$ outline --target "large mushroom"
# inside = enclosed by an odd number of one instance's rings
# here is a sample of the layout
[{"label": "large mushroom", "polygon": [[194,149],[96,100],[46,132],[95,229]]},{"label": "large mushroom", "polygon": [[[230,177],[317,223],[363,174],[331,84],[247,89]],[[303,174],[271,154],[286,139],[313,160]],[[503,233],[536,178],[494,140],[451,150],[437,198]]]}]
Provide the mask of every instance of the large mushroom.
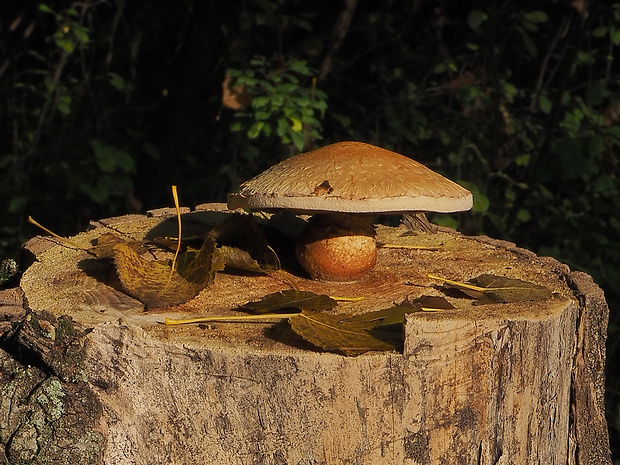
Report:
[{"label": "large mushroom", "polygon": [[329,281],[355,281],[375,266],[377,256],[373,214],[400,214],[416,212],[452,212],[468,210],[472,207],[472,195],[468,190],[410,158],[382,148],[361,142],[340,142],[286,159],[241,185],[239,191],[228,196],[228,207],[267,211],[289,210],[295,213],[312,215],[296,243],[296,254],[300,263],[313,279]]}]

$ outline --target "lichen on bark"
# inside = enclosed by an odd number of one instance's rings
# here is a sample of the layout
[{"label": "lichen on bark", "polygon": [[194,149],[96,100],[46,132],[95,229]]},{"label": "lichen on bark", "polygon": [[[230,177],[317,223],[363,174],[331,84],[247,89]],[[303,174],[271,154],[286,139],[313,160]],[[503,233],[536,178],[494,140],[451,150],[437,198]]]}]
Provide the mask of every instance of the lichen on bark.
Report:
[{"label": "lichen on bark", "polygon": [[66,318],[56,318],[50,314],[30,312],[20,320],[11,322],[10,330],[0,336],[0,464],[95,464],[103,462],[103,453],[106,441],[103,433],[99,430],[102,406],[83,377],[81,363],[85,337],[88,331]]}]

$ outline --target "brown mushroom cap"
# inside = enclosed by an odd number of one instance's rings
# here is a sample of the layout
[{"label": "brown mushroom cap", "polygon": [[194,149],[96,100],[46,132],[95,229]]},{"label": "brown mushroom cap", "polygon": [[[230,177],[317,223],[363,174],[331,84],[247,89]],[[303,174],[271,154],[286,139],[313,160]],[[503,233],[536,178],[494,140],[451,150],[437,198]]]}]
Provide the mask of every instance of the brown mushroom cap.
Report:
[{"label": "brown mushroom cap", "polygon": [[286,159],[243,184],[238,192],[229,195],[228,208],[245,208],[261,210],[286,209],[309,214],[323,212],[374,213],[397,213],[426,211],[439,212],[452,212],[469,210],[473,203],[472,195],[468,190],[411,159],[391,151],[362,142],[340,142]]}]

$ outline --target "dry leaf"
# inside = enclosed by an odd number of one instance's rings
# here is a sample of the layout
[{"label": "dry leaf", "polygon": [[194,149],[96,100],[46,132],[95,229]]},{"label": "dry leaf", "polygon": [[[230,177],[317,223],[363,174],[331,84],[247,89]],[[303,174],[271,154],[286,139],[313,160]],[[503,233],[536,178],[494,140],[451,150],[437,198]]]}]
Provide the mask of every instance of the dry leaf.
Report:
[{"label": "dry leaf", "polygon": [[227,266],[248,271],[261,272],[278,270],[281,268],[279,258],[266,239],[261,228],[251,215],[233,214],[227,218],[221,223],[212,228],[209,234],[217,243],[223,251]]},{"label": "dry leaf", "polygon": [[216,272],[224,269],[224,260],[214,242],[208,237],[204,239],[200,250],[189,250],[179,256],[176,269],[177,273],[183,278],[189,282],[201,286],[201,289],[212,283]]},{"label": "dry leaf", "polygon": [[266,296],[259,301],[247,303],[237,309],[255,314],[264,314],[278,312],[288,309],[294,309],[314,311],[324,311],[333,309],[338,304],[335,300],[327,296],[305,291],[289,290],[273,293]]},{"label": "dry leaf", "polygon": [[349,319],[340,315],[334,315],[304,310],[299,315],[289,318],[290,325],[294,332],[312,344],[324,350],[337,352],[347,355],[357,355],[367,351],[380,350],[394,350],[395,346],[377,338],[370,333],[366,323]]},{"label": "dry leaf", "polygon": [[123,242],[113,245],[114,259],[118,275],[123,286],[127,293],[144,303],[147,309],[158,307],[164,307],[179,304],[191,299],[214,280],[215,272],[223,268],[223,261],[215,249],[215,245],[212,240],[206,238],[200,251],[183,253],[179,257],[176,270],[172,271],[168,264],[155,261],[149,261],[141,257],[127,244]]},{"label": "dry leaf", "polygon": [[246,251],[236,247],[224,246],[220,246],[219,249],[225,261],[226,267],[257,273],[264,273],[266,270]]},{"label": "dry leaf", "polygon": [[244,110],[249,106],[252,100],[252,95],[247,92],[245,84],[238,85],[233,87],[231,83],[231,76],[226,73],[222,86],[222,105],[233,110]]},{"label": "dry leaf", "polygon": [[[184,245],[185,252],[176,255],[182,249],[176,247],[182,244],[178,238],[173,245],[168,238],[157,238],[145,241],[128,241],[112,233],[103,233],[90,248],[84,248],[51,232],[29,217],[29,221],[70,246],[83,250],[94,256],[99,260],[114,259],[118,276],[123,288],[128,294],[141,301],[147,309],[180,304],[196,296],[200,291],[213,282],[216,272],[224,268],[224,260],[211,237],[204,238],[200,250],[192,249]],[[147,245],[154,246],[164,249],[175,249],[174,271],[167,262],[149,261],[141,256]],[[179,211],[175,186],[172,188],[178,215]]]},{"label": "dry leaf", "polygon": [[450,309],[454,308],[448,301],[441,297],[424,296],[411,302],[407,301],[399,305],[389,308],[356,315],[347,315],[343,314],[335,315],[306,310],[295,316],[289,317],[289,323],[294,332],[310,343],[324,350],[336,352],[350,356],[370,351],[401,350],[404,342],[403,326],[406,314],[422,311],[425,305],[431,304],[438,309]]},{"label": "dry leaf", "polygon": [[546,287],[517,279],[496,276],[489,274],[483,274],[469,281],[470,282],[485,289],[484,295],[495,302],[502,303],[506,303],[524,301],[535,301],[544,300],[549,298],[553,295]]},{"label": "dry leaf", "polygon": [[139,254],[144,244],[142,241],[127,241],[115,234],[109,233],[104,233],[93,241],[93,245],[86,250],[98,259],[114,258],[114,246],[121,243],[123,243]]},{"label": "dry leaf", "polygon": [[443,297],[439,296],[428,296],[424,295],[415,299],[411,301],[410,305],[424,309],[451,310],[455,308],[454,306]]},{"label": "dry leaf", "polygon": [[438,296],[422,296],[411,301],[407,300],[400,304],[393,307],[377,311],[370,312],[352,317],[354,319],[361,321],[375,322],[374,328],[396,325],[402,325],[405,321],[405,315],[409,313],[421,311],[425,309],[448,310],[455,308],[445,298]]},{"label": "dry leaf", "polygon": [[[337,315],[328,314],[320,311],[327,301],[320,299],[326,297],[307,292],[291,291],[297,293],[297,299],[291,299],[292,305],[288,306],[302,309],[300,314],[288,318],[293,331],[307,341],[324,350],[336,352],[346,355],[358,355],[367,351],[400,350],[404,342],[403,327],[406,314],[421,311],[423,306],[431,304],[436,308],[448,309],[455,308],[442,297],[422,297],[411,302],[407,301],[402,304],[389,308],[356,315],[341,314]],[[301,298],[301,294],[306,294],[305,299]],[[312,305],[307,304],[312,301]]]},{"label": "dry leaf", "polygon": [[479,303],[505,303],[525,301],[537,301],[546,299],[551,297],[552,293],[545,287],[540,285],[517,279],[497,276],[490,274],[484,274],[472,279],[465,283],[446,279],[441,277],[429,274],[429,277],[442,281],[445,286],[458,289],[471,297],[479,300]]}]

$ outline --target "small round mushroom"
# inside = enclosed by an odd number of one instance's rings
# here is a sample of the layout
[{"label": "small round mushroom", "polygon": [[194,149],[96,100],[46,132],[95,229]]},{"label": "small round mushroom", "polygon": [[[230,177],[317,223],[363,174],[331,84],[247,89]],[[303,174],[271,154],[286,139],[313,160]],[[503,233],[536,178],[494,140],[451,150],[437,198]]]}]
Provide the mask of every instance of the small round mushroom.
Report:
[{"label": "small round mushroom", "polygon": [[287,210],[297,213],[313,215],[297,241],[296,252],[299,262],[313,279],[329,281],[355,281],[375,266],[377,256],[373,219],[374,214],[400,214],[416,212],[452,212],[469,210],[473,203],[472,195],[468,190],[410,158],[382,148],[361,142],[340,142],[286,159],[241,185],[239,191],[228,196],[228,207],[268,211]]}]

